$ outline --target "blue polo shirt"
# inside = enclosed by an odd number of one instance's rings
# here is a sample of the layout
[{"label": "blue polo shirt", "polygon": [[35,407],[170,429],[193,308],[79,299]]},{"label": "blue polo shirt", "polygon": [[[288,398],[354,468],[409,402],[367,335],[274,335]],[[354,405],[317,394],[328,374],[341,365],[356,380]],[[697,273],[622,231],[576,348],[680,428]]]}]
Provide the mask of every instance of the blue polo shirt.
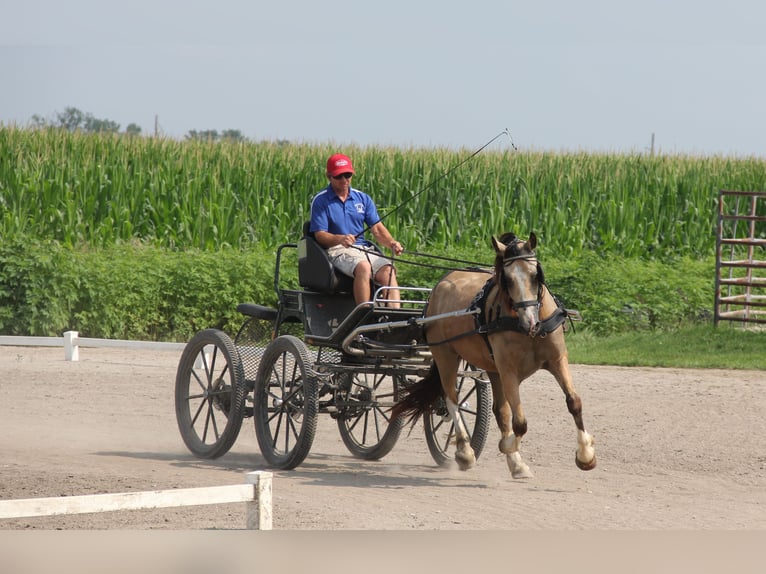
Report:
[{"label": "blue polo shirt", "polygon": [[371,245],[361,234],[366,228],[376,224],[381,220],[373,200],[363,192],[352,188],[345,203],[341,201],[329,185],[328,187],[318,193],[312,200],[311,208],[310,231],[313,233],[317,231],[325,231],[330,233],[343,235],[350,234],[357,236],[356,244],[365,245]]}]

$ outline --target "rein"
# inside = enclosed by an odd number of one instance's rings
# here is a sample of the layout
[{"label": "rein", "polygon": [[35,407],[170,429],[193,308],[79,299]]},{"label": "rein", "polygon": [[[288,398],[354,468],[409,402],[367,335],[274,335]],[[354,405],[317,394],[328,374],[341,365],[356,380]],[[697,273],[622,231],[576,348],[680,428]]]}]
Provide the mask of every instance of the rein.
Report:
[{"label": "rein", "polygon": [[[379,257],[390,260],[393,265],[394,259],[397,263],[402,263],[431,269],[447,271],[467,271],[488,272],[485,270],[493,266],[489,264],[441,256],[407,250],[404,252],[410,255],[456,263],[461,263],[469,267],[457,267],[437,265],[419,262],[401,258],[401,256],[396,257],[382,253],[374,253]],[[360,247],[352,244],[351,249],[357,249],[361,251],[368,251]]]}]

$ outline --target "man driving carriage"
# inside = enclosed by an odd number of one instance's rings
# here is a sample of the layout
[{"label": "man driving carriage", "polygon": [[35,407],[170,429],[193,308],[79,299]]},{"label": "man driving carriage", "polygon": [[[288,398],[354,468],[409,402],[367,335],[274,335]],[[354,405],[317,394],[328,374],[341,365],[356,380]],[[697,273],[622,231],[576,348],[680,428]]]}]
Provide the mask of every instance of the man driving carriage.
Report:
[{"label": "man driving carriage", "polygon": [[402,245],[396,241],[382,222],[374,202],[369,195],[350,186],[354,171],[350,157],[340,153],[332,155],[327,161],[326,173],[329,183],[325,189],[317,193],[311,203],[310,231],[318,243],[325,248],[334,267],[344,274],[353,278],[353,294],[357,304],[371,300],[371,281],[381,286],[389,287],[383,295],[386,300],[393,301],[389,306],[398,307],[400,297],[395,269],[390,260],[379,255],[374,245],[363,236],[367,227],[380,245],[390,248],[396,256],[403,251]]}]

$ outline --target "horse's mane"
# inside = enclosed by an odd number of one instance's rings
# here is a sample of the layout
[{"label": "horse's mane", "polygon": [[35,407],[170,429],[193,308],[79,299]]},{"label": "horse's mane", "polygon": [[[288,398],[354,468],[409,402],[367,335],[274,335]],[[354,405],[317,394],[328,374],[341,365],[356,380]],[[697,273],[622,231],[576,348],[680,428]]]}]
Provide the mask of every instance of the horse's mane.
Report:
[{"label": "horse's mane", "polygon": [[[532,250],[528,248],[528,243],[519,238],[512,232],[505,232],[497,240],[508,248],[503,255],[498,254],[496,264],[501,264],[504,257],[513,257],[525,254],[531,254]],[[523,245],[523,250],[521,247]]]}]

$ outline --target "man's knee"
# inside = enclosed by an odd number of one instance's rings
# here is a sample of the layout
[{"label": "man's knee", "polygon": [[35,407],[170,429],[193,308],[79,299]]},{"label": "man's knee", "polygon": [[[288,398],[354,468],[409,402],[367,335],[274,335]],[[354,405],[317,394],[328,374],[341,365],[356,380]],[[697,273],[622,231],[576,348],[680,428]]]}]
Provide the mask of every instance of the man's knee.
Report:
[{"label": "man's knee", "polygon": [[375,277],[376,281],[380,284],[385,285],[390,285],[396,281],[396,270],[390,265],[386,265],[378,270]]},{"label": "man's knee", "polygon": [[354,269],[354,277],[362,279],[367,277],[368,281],[372,274],[372,270],[369,262],[365,261],[360,261]]}]

